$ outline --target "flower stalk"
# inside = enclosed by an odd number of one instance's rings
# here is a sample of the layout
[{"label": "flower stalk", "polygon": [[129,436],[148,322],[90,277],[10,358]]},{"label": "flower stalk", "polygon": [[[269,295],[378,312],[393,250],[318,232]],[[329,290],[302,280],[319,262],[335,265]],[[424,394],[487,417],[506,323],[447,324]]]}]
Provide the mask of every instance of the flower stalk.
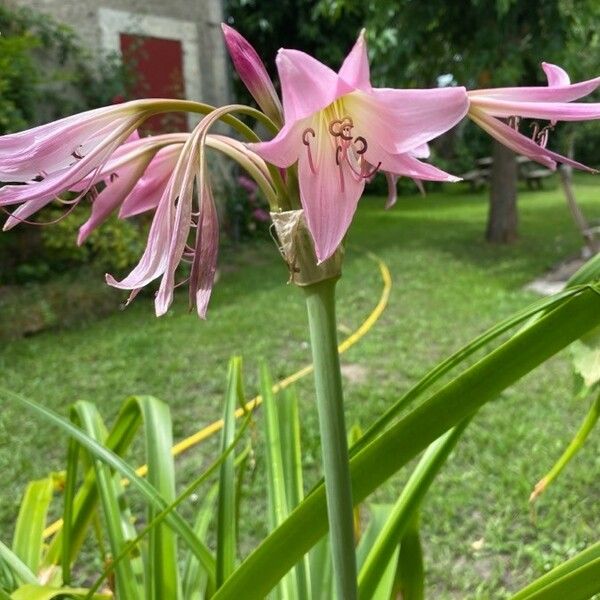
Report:
[{"label": "flower stalk", "polygon": [[357,596],[357,575],[354,542],[353,507],[348,455],[347,437],[345,424],[341,375],[337,343],[335,308],[335,294],[336,276],[302,288],[305,293],[315,376],[316,398],[318,412],[327,503],[333,566],[337,595],[340,600],[355,600]]}]

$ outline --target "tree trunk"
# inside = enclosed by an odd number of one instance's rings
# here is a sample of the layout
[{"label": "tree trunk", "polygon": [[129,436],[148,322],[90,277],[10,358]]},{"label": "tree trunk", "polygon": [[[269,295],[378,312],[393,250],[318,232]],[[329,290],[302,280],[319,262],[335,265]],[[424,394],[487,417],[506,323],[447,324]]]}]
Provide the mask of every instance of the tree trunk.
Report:
[{"label": "tree trunk", "polygon": [[490,200],[486,236],[487,242],[505,244],[515,241],[518,236],[517,189],[517,166],[514,153],[495,140],[493,146],[493,160],[490,190]]}]

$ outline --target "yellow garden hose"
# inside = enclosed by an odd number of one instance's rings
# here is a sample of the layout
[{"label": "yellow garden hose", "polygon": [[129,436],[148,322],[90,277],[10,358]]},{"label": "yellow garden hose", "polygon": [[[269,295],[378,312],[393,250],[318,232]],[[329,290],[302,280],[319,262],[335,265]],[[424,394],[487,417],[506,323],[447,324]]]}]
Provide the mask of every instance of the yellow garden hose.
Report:
[{"label": "yellow garden hose", "polygon": [[[366,255],[378,265],[383,286],[378,303],[358,328],[339,344],[338,349],[339,353],[343,353],[358,342],[375,324],[385,309],[389,300],[392,284],[391,274],[385,262],[373,253],[367,251]],[[172,447],[172,456],[178,456],[220,431],[223,425],[223,420],[219,419],[179,442]],[[287,377],[279,381],[273,385],[273,392],[277,392],[289,386],[313,371],[313,365],[309,364]],[[237,409],[236,414],[237,418],[261,405],[262,397],[258,395],[246,403],[245,407]],[[62,518],[47,527],[43,532],[44,538],[48,538],[59,530],[62,526]],[[136,470],[138,476],[146,476],[148,469],[148,465],[143,465]],[[129,483],[125,479],[124,484]]]}]

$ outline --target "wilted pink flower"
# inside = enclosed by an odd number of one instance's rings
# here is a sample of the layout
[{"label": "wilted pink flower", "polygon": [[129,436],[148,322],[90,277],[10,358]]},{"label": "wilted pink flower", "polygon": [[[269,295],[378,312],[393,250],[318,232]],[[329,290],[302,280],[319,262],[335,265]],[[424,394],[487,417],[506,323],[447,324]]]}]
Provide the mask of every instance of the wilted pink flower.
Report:
[{"label": "wilted pink flower", "polygon": [[[107,274],[107,282],[116,288],[132,290],[130,300],[141,288],[158,278],[162,278],[155,301],[156,316],[163,315],[172,303],[174,288],[186,282],[189,287],[190,306],[195,306],[200,317],[205,318],[215,276],[219,243],[219,227],[217,213],[207,171],[204,147],[213,148],[236,160],[245,168],[255,167],[259,172],[256,176],[260,182],[261,172],[268,172],[261,158],[251,154],[242,143],[222,135],[207,135],[208,128],[217,118],[213,115],[206,116],[191,134],[186,134],[185,143],[172,143],[158,151],[148,166],[144,174],[123,202],[120,216],[127,216],[155,208],[146,248],[138,264],[127,277],[119,281]],[[177,269],[182,261],[191,263],[189,279],[178,283],[175,280]],[[190,234],[195,231],[195,242],[189,242]]]},{"label": "wilted pink flower", "polygon": [[264,65],[264,64],[251,44],[234,29],[223,23],[221,25],[227,48],[235,68],[242,81],[263,112],[278,126],[282,124],[282,106],[276,91]]},{"label": "wilted pink flower", "polygon": [[[515,152],[526,156],[554,170],[558,161],[580,169],[592,170],[580,163],[551,151],[546,148],[550,132],[557,121],[580,121],[600,118],[600,103],[573,103],[573,101],[588,95],[600,86],[600,77],[571,85],[569,75],[560,67],[547,63],[541,63],[548,79],[548,86],[497,88],[469,91],[468,95],[470,104],[468,113],[470,118],[490,135]],[[542,126],[536,121],[532,123],[531,138],[519,132],[521,118],[549,120],[547,125]],[[508,124],[499,119],[507,118]]]},{"label": "wilted pink flower", "polygon": [[282,49],[278,52],[277,63],[282,89],[285,125],[272,141],[249,146],[267,161],[281,168],[288,167],[298,161],[300,194],[308,226],[314,240],[318,260],[323,261],[332,255],[342,240],[350,224],[366,180],[379,170],[418,179],[452,181],[457,179],[431,165],[421,162],[414,155],[422,145],[451,128],[466,114],[468,103],[465,89],[461,87],[423,90],[372,89],[369,78],[369,68],[364,31],[337,73],[308,55],[299,51]]},{"label": "wilted pink flower", "polygon": [[[7,220],[4,226],[5,231],[21,222],[51,202],[60,194],[68,190],[80,192],[80,197],[70,202],[77,202],[98,179],[109,158],[119,152],[119,147],[132,137],[137,127],[150,116],[164,109],[165,101],[155,100],[140,100],[89,111],[21,132],[0,137],[0,181],[12,183],[0,188],[0,208],[20,204]],[[13,185],[14,181],[25,185]]]}]

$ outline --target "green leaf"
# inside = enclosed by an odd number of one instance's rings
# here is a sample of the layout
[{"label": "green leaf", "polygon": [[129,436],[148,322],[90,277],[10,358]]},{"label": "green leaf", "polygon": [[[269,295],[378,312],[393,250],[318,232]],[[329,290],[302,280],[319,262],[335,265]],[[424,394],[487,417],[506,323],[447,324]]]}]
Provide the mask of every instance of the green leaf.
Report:
[{"label": "green leaf", "polygon": [[4,544],[0,540],[0,560],[9,570],[15,578],[25,583],[38,583],[35,575],[28,566],[28,565],[23,562],[20,557],[13,552]]},{"label": "green leaf", "polygon": [[[282,523],[289,513],[286,491],[286,478],[284,472],[284,463],[282,447],[281,431],[277,403],[272,391],[273,383],[266,364],[262,363],[260,369],[260,392],[263,400],[264,420],[265,458],[267,473],[267,483],[269,530],[273,530]],[[298,596],[295,587],[295,578],[292,574],[288,574],[278,587],[278,597],[282,600],[287,600]]]},{"label": "green leaf", "polygon": [[404,600],[424,600],[424,573],[423,556],[419,531],[419,516],[417,512],[408,526],[401,540],[396,579],[394,586],[394,594]]},{"label": "green leaf", "polygon": [[579,285],[596,282],[600,279],[600,254],[598,254],[588,261],[573,275],[571,277],[567,283],[567,287],[571,288]]},{"label": "green leaf", "polygon": [[431,444],[426,450],[403,489],[390,514],[389,518],[381,529],[368,554],[360,571],[358,579],[359,587],[359,598],[368,600],[374,597],[374,593],[390,564],[404,534],[418,512],[419,507],[431,485],[470,421],[470,417]]},{"label": "green leaf", "polygon": [[[563,296],[560,302],[556,302],[555,308],[526,329],[521,331],[439,390],[410,413],[397,421],[353,456],[350,462],[354,503],[361,501],[434,440],[472,414],[484,404],[565,347],[600,324],[600,293],[592,287],[585,287],[575,294]],[[327,531],[325,489],[319,484],[280,527],[267,537],[255,551],[251,553],[216,594],[215,600],[236,600],[242,596],[247,600],[263,598],[279,580]]]},{"label": "green leaf", "polygon": [[535,501],[558,476],[566,466],[583,446],[591,431],[600,417],[600,393],[593,402],[580,427],[568,446],[560,457],[550,470],[536,485],[530,497],[530,502]]},{"label": "green leaf", "polygon": [[564,562],[529,585],[518,592],[511,600],[586,600],[600,591],[600,541],[572,558]]},{"label": "green leaf", "polygon": [[[132,538],[130,527],[131,515],[124,501],[123,490],[118,478],[105,463],[96,459],[93,463],[108,537],[113,557],[118,555],[125,546],[127,540]],[[107,433],[105,426],[95,406],[87,402],[79,401],[72,408],[72,418],[74,422],[79,421],[88,435],[98,443],[104,443]],[[117,565],[115,571],[116,592],[119,597],[135,599],[142,598],[141,582],[136,578],[134,566],[132,560],[124,560]]]},{"label": "green leaf", "polygon": [[576,373],[581,377],[586,388],[591,388],[600,382],[600,327],[574,343],[571,348],[573,360],[573,366]]},{"label": "green leaf", "polygon": [[[217,528],[216,584],[218,588],[228,578],[235,569],[236,547],[235,508],[236,489],[235,482],[235,457],[232,451],[223,462],[220,468]],[[223,414],[223,427],[221,437],[221,453],[225,452],[231,445],[235,436],[235,412],[237,403],[244,404],[244,396],[242,386],[242,362],[240,357],[234,357],[230,360],[226,393]]]},{"label": "green leaf", "polygon": [[[71,526],[67,531],[59,530],[52,540],[46,553],[43,563],[47,567],[62,562],[64,568],[65,562],[72,563],[75,559],[85,539],[89,526],[97,516],[96,507],[98,499],[98,492],[94,470],[87,458],[86,453],[77,454],[87,470],[83,483],[74,498],[71,499],[72,507],[64,507],[72,512]],[[133,439],[141,422],[141,416],[138,410],[134,407],[129,406],[127,410],[121,410],[105,442],[105,447],[121,457],[130,446]],[[75,471],[73,482],[67,482],[66,493],[70,493],[69,487],[75,485],[76,473]],[[71,443],[75,449],[79,446],[76,439],[72,438]],[[74,458],[70,456],[71,449],[67,458],[69,466]],[[66,551],[62,545],[65,541]],[[65,539],[68,533],[68,540]]]},{"label": "green leaf", "polygon": [[[134,397],[131,401],[137,404],[142,415],[144,427],[146,462],[148,466],[148,480],[167,502],[171,503],[175,498],[175,467],[171,448],[173,444],[171,417],[168,405],[151,396]],[[179,598],[181,589],[179,582],[176,536],[170,528],[163,524],[153,527],[149,534],[148,555],[146,563],[146,598],[160,600],[166,598]],[[148,505],[148,522],[152,522],[160,511],[155,505]]]},{"label": "green leaf", "polygon": [[[277,403],[283,462],[283,473],[285,481],[285,489],[289,511],[293,510],[302,500],[304,496],[304,490],[302,465],[301,437],[297,395],[294,387],[288,387],[283,393]],[[298,600],[309,600],[311,587],[309,555],[305,555],[297,564],[292,572],[296,582],[295,588]]]},{"label": "green leaf", "polygon": [[[83,588],[71,588],[67,587],[57,588],[46,586],[28,584],[16,590],[11,596],[12,600],[52,600],[52,599],[66,596],[78,599],[83,598],[87,595],[87,590]],[[112,594],[103,594],[99,593],[93,595],[93,600],[111,600],[114,598]]]},{"label": "green leaf", "polygon": [[53,496],[54,482],[52,476],[42,479],[30,482],[27,487],[22,501],[16,523],[12,547],[13,551],[34,573],[38,573],[44,543],[43,536],[49,506]]},{"label": "green leaf", "polygon": [[[146,500],[162,510],[169,509],[169,506],[153,486],[136,474],[135,470],[107,447],[100,444],[63,418],[49,409],[31,400],[11,391],[0,389],[0,396],[15,402],[31,411],[48,423],[55,425],[67,435],[81,443],[94,457],[116,470],[129,480],[132,485],[143,495]],[[167,510],[164,519],[177,532],[211,574],[214,575],[214,558],[206,546],[200,542],[194,534],[192,529],[177,512]]]},{"label": "green leaf", "polygon": [[[392,513],[393,505],[374,505],[369,506],[371,515],[368,525],[361,539],[357,549],[357,562],[359,570],[364,569],[364,564],[374,545],[384,529]],[[398,544],[387,561],[379,575],[378,580],[372,590],[369,600],[389,600],[391,596],[394,582],[394,578],[399,551]]]},{"label": "green leaf", "polygon": [[528,321],[536,315],[550,311],[581,292],[581,288],[572,288],[548,298],[542,298],[525,309],[495,325],[430,370],[424,377],[389,408],[382,416],[377,419],[350,449],[351,457],[363,448],[386,428],[388,424],[436,382],[478,351],[503,334],[521,324]]},{"label": "green leaf", "polygon": [[329,541],[329,535],[324,535],[312,549],[309,554],[311,593],[311,598],[317,599],[334,598],[333,581],[333,571]]}]

